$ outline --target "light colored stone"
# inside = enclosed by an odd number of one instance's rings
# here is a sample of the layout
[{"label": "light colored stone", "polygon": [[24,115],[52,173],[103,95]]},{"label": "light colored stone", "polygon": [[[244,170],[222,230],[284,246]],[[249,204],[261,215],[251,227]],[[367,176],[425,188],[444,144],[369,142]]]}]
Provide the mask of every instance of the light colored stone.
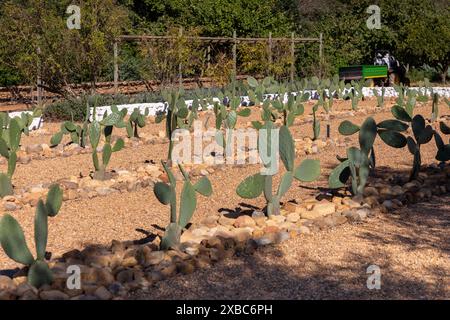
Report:
[{"label": "light colored stone", "polygon": [[295,223],[299,221],[300,219],[300,214],[296,212],[293,212],[287,215],[289,216],[286,217],[286,221],[293,223]]},{"label": "light colored stone", "polygon": [[379,193],[377,189],[373,187],[369,186],[365,187],[364,191],[364,195],[365,197],[376,196],[376,197],[379,196]]},{"label": "light colored stone", "polygon": [[323,216],[334,213],[336,209],[336,205],[334,203],[326,201],[322,201],[319,203],[315,204],[312,210],[314,212]]},{"label": "light colored stone", "polygon": [[235,219],[229,218],[222,215],[219,219],[218,221],[219,223],[220,224],[224,226],[233,226],[235,221]]},{"label": "light colored stone", "polygon": [[146,265],[156,265],[163,261],[165,255],[163,251],[153,251],[147,254],[145,259]]},{"label": "light colored stone", "polygon": [[0,291],[5,290],[11,290],[15,289],[16,286],[13,280],[10,278],[9,277],[0,275]]},{"label": "light colored stone", "polygon": [[283,205],[283,209],[291,213],[293,213],[297,212],[297,210],[299,206],[296,204],[292,202],[287,202]]},{"label": "light colored stone", "polygon": [[351,209],[355,209],[360,207],[361,206],[360,203],[353,200],[349,198],[345,198],[342,200],[342,204],[347,206]]},{"label": "light colored stone", "polygon": [[261,211],[259,211],[255,210],[252,214],[252,217],[253,219],[256,223],[256,225],[261,227],[265,225],[266,219],[266,218],[265,214]]},{"label": "light colored stone", "polygon": [[3,206],[6,211],[14,211],[18,209],[18,206],[13,202],[4,202]]},{"label": "light colored stone", "polygon": [[122,262],[122,266],[125,267],[133,267],[137,265],[138,263],[138,262],[134,256],[132,256],[125,258]]},{"label": "light colored stone", "polygon": [[388,210],[390,210],[394,209],[394,205],[392,201],[390,200],[386,200],[382,203],[383,207],[384,207]]},{"label": "light colored stone", "polygon": [[286,217],[281,215],[274,215],[270,216],[269,220],[271,220],[277,223],[278,224],[280,224],[286,221]]},{"label": "light colored stone", "polygon": [[254,227],[256,226],[256,222],[250,217],[246,215],[241,215],[243,216],[240,216],[235,220],[234,225],[237,228]]},{"label": "light colored stone", "polygon": [[248,240],[252,236],[253,230],[253,229],[249,227],[244,227],[246,228],[234,228],[236,229],[232,230],[233,236],[234,239],[239,242],[243,242]]}]

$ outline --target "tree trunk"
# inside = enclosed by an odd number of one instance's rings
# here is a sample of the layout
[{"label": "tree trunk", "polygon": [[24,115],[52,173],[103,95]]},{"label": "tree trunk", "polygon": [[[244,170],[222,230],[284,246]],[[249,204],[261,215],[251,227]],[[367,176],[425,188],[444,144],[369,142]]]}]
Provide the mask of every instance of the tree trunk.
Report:
[{"label": "tree trunk", "polygon": [[443,70],[441,75],[442,83],[445,84],[446,84],[446,78],[448,73],[449,67],[448,63],[447,66],[446,64],[444,68],[443,66]]}]

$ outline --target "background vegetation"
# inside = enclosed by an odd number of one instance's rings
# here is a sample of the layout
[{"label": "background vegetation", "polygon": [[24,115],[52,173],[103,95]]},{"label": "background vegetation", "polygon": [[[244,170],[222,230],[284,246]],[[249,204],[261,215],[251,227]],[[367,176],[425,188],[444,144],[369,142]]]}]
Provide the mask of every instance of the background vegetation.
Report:
[{"label": "background vegetation", "polygon": [[[372,63],[375,50],[380,49],[390,50],[394,56],[406,65],[413,81],[427,77],[434,81],[444,81],[449,69],[450,53],[450,12],[447,0],[265,0],[52,0],[5,0],[0,3],[0,86],[36,83],[37,73],[41,73],[46,90],[70,96],[71,92],[66,85],[70,83],[90,82],[94,88],[96,82],[111,80],[113,75],[112,54],[113,39],[120,34],[178,34],[179,27],[183,27],[183,35],[232,36],[234,30],[242,37],[250,36],[267,37],[270,31],[275,36],[289,36],[292,31],[297,35],[318,37],[319,33],[324,33],[324,60],[322,66],[317,59],[317,44],[297,46],[296,76],[307,76],[318,75],[321,69],[325,77],[335,74],[340,66],[363,63]],[[183,66],[183,76],[215,76],[225,82],[230,68],[231,49],[225,45],[212,46],[212,62],[208,69],[204,49],[199,44],[187,41],[180,36],[179,40],[168,45],[130,42],[121,45],[120,59],[120,80],[156,79],[171,83],[177,77],[179,63]],[[274,62],[272,66],[268,66],[267,47],[263,45],[242,45],[238,46],[239,72],[256,75],[270,73],[282,79],[289,74],[289,45],[281,42],[274,50]],[[66,26],[66,8],[72,3],[80,6],[82,15],[81,30],[69,30]],[[370,30],[366,27],[367,7],[375,3],[381,7],[382,25],[381,30]]]}]

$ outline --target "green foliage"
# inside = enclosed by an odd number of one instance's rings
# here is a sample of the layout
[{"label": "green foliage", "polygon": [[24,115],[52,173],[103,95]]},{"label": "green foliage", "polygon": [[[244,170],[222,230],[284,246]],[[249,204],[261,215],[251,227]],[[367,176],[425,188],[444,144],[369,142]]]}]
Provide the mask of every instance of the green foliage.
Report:
[{"label": "green foliage", "polygon": [[66,84],[76,82],[88,82],[95,83],[99,77],[106,73],[112,60],[112,53],[113,39],[124,32],[128,24],[128,12],[114,0],[90,0],[77,3],[81,8],[82,16],[81,29],[69,30],[66,25],[67,16],[65,12],[71,1],[65,0],[59,1],[29,0],[27,1],[2,1],[0,11],[0,37],[7,40],[0,45],[0,60],[6,65],[11,66],[26,80],[28,84],[35,83],[39,73],[47,91],[70,95],[72,94]]},{"label": "green foliage", "polygon": [[[397,121],[401,121],[405,122],[398,128],[403,127],[410,126],[413,132],[413,136],[409,136],[405,138],[402,134],[397,134],[398,138],[403,140],[406,139],[409,152],[414,156],[412,170],[410,176],[410,180],[416,179],[419,173],[421,165],[421,145],[430,142],[434,135],[436,136],[437,134],[430,125],[426,125],[425,120],[422,115],[417,115],[412,118],[412,113],[410,114],[402,108],[398,106],[394,106],[391,110],[393,114]],[[383,139],[384,142],[388,143],[389,139]],[[438,140],[441,137],[437,137]]]},{"label": "green foliage", "polygon": [[0,222],[0,242],[1,246],[8,257],[13,260],[29,267],[28,276],[28,282],[35,287],[38,288],[46,284],[50,285],[54,279],[51,271],[45,261],[46,250],[48,234],[48,217],[53,217],[58,213],[62,203],[62,191],[58,185],[53,185],[50,189],[45,203],[40,199],[36,208],[35,223],[35,231],[34,235],[36,250],[36,258],[33,257],[27,245],[23,231],[19,224],[13,217],[8,214],[4,215]]},{"label": "green foliage", "polygon": [[[126,125],[123,120],[126,114],[126,109],[119,111],[114,105],[111,109],[112,113],[110,115],[104,114],[101,121],[94,119],[87,129],[92,149],[92,157],[95,171],[93,175],[94,179],[103,180],[107,178],[106,173],[106,169],[111,159],[112,153],[118,152],[124,148],[124,142],[120,137],[115,143],[113,147],[111,140],[114,127],[117,128],[124,128]],[[102,134],[104,137],[104,144],[102,154],[102,160],[100,163],[97,148],[99,145]]]},{"label": "green foliage", "polygon": [[139,108],[135,108],[129,118],[126,125],[127,134],[129,138],[136,137],[134,138],[139,138],[138,131],[138,127],[141,128],[145,127],[146,121],[146,117],[147,117],[149,113],[149,109],[147,107],[143,114],[140,112]]},{"label": "green foliage", "polygon": [[77,144],[83,148],[86,146],[86,141],[88,134],[89,128],[90,110],[90,106],[87,102],[86,112],[84,118],[83,125],[81,126],[77,124],[73,121],[66,121],[61,124],[60,131],[54,134],[49,142],[53,146],[60,144],[62,140],[64,135],[69,135],[71,139],[71,143]]},{"label": "green foliage", "polygon": [[194,98],[192,106],[189,108],[186,104],[184,97],[184,89],[172,89],[163,91],[162,95],[167,105],[167,113],[160,113],[156,118],[156,123],[159,123],[166,119],[166,136],[169,140],[169,149],[167,158],[169,165],[171,165],[172,159],[173,143],[172,136],[176,129],[189,129],[192,127],[193,123],[198,117],[199,99]]},{"label": "green foliage", "polygon": [[[360,127],[346,120],[341,123],[338,130],[342,135],[352,135],[359,132],[359,149],[354,147],[347,149],[347,156],[332,172],[329,177],[329,187],[335,189],[344,187],[348,179],[352,176],[352,193],[358,195],[362,195],[371,169],[375,168],[375,155],[374,144],[377,134],[388,145],[395,148],[402,148],[407,144],[407,140],[400,132],[406,131],[409,126],[398,120],[386,120],[377,124],[372,117],[368,117]],[[395,107],[393,110],[397,110]]]},{"label": "green foliage", "polygon": [[317,119],[316,114],[318,107],[318,105],[314,105],[316,106],[313,106],[313,123],[312,121],[313,129],[313,139],[314,141],[320,138],[320,130],[321,129],[320,124],[320,120]]},{"label": "green foliage", "polygon": [[[443,162],[450,161],[450,143],[446,144],[445,144],[443,140],[437,131],[435,131],[434,134],[435,142],[438,149],[437,155],[436,156],[436,160]],[[450,127],[447,126],[444,122],[440,122],[440,130],[442,134],[446,135],[450,135]]]},{"label": "green foliage", "polygon": [[384,107],[385,103],[385,87],[382,87],[381,92],[381,94],[379,94],[377,89],[373,89],[373,93],[374,95],[377,99],[377,107],[382,108]]},{"label": "green foliage", "polygon": [[363,81],[358,82],[351,80],[351,84],[347,84],[345,88],[350,91],[348,91],[346,95],[345,93],[345,98],[349,98],[351,101],[352,109],[356,111],[357,109],[358,111],[358,105],[360,101],[364,99],[364,96],[362,90],[364,86],[364,85]]},{"label": "green foliage", "polygon": [[232,134],[228,134],[226,140],[225,133],[230,132],[235,129],[239,117],[249,117],[252,109],[244,107],[240,107],[241,104],[240,97],[237,93],[236,87],[238,84],[233,80],[230,86],[223,91],[225,92],[218,92],[217,96],[220,102],[209,100],[209,103],[213,105],[213,110],[215,117],[216,141],[225,151],[228,156],[231,152]]},{"label": "green foliage", "polygon": [[[257,198],[263,193],[267,202],[266,211],[268,216],[280,214],[280,200],[284,196],[291,186],[294,178],[300,181],[308,182],[316,180],[320,174],[320,162],[316,160],[305,159],[298,167],[294,167],[295,155],[295,147],[294,142],[288,127],[284,125],[279,129],[278,144],[279,147],[275,155],[272,155],[272,130],[275,130],[273,122],[267,121],[261,129],[266,130],[265,134],[261,135],[258,146],[259,154],[271,159],[270,161],[264,161],[265,172],[258,173],[243,180],[238,186],[236,190],[237,194],[243,198],[250,199]],[[273,178],[274,174],[271,170],[272,161],[272,156],[276,156],[278,153],[287,172],[282,177],[277,192],[273,195]]]},{"label": "green foliage", "polygon": [[161,203],[165,205],[170,204],[170,222],[161,241],[161,249],[167,250],[176,246],[179,245],[181,233],[190,221],[195,211],[196,205],[197,203],[196,192],[208,197],[212,194],[212,187],[208,177],[203,177],[194,184],[190,180],[188,175],[179,164],[179,168],[184,178],[184,182],[180,197],[180,206],[179,213],[177,216],[176,199],[176,180],[169,166],[165,162],[161,162],[169,178],[169,184],[161,182],[156,183],[153,190],[156,197]]},{"label": "green foliage", "polygon": [[17,152],[20,146],[21,137],[23,133],[28,134],[30,125],[33,119],[33,115],[24,113],[22,113],[20,117],[10,118],[8,114],[1,112],[0,115],[0,155],[7,160],[7,174],[0,174],[0,197],[13,194],[13,190],[11,180],[16,169],[17,157]]}]

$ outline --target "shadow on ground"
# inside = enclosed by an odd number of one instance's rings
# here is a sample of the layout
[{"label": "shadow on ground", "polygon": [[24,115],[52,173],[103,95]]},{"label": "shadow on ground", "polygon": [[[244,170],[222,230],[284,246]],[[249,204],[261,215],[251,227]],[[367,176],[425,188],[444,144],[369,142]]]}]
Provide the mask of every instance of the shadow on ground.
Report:
[{"label": "shadow on ground", "polygon": [[[450,299],[449,277],[450,265],[435,264],[431,261],[427,262],[427,250],[432,250],[440,257],[450,257],[450,239],[448,229],[450,222],[450,196],[446,195],[427,203],[416,204],[395,213],[379,216],[370,220],[367,224],[338,229],[331,232],[352,234],[341,239],[344,243],[328,243],[329,239],[317,241],[317,253],[311,252],[316,249],[300,250],[292,249],[295,246],[302,246],[302,240],[291,240],[279,246],[265,248],[250,256],[244,256],[222,262],[216,265],[187,276],[180,276],[160,282],[149,288],[149,293],[136,292],[131,298],[136,299],[318,299]],[[374,260],[381,269],[381,286],[380,290],[369,290],[367,286],[368,276],[367,269]],[[342,248],[342,254],[331,262],[323,263],[321,248],[328,245]],[[409,264],[415,261],[415,255],[421,256],[421,268]],[[357,248],[360,242],[366,244],[363,250]],[[287,257],[291,250],[294,252],[293,256]]]}]

